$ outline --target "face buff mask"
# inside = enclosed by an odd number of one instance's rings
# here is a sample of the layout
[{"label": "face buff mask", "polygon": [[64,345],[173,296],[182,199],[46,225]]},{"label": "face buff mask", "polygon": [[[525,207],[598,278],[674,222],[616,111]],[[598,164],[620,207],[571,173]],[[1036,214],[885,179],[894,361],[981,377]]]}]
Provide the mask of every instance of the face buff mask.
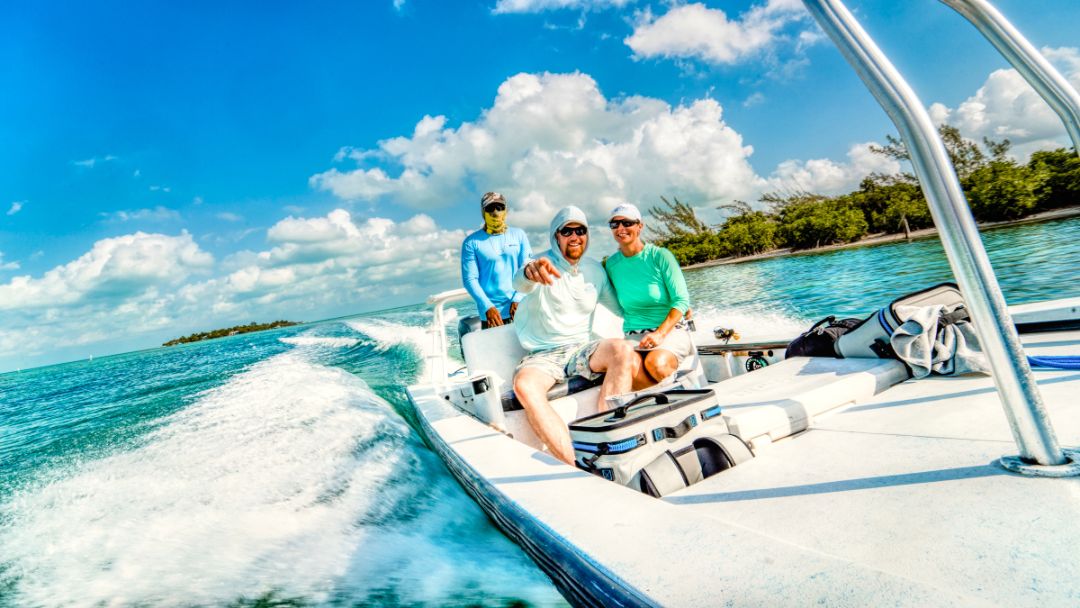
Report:
[{"label": "face buff mask", "polygon": [[502,211],[489,212],[485,210],[483,214],[485,226],[485,231],[489,234],[503,234],[506,230],[506,218],[507,212],[504,208]]}]

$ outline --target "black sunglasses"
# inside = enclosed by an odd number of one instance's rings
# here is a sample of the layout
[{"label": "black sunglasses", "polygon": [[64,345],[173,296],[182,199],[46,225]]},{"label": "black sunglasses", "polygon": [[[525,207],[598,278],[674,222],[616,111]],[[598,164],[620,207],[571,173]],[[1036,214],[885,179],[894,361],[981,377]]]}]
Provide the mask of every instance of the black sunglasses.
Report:
[{"label": "black sunglasses", "polygon": [[614,230],[620,226],[627,228],[638,224],[641,222],[638,220],[625,220],[612,220],[608,222],[610,229]]},{"label": "black sunglasses", "polygon": [[503,203],[492,203],[484,207],[484,211],[488,212],[488,213],[505,211],[506,207]]},{"label": "black sunglasses", "polygon": [[580,226],[576,227],[565,227],[561,228],[558,232],[562,237],[568,237],[575,233],[578,236],[585,236],[588,232],[588,228],[584,226]]}]

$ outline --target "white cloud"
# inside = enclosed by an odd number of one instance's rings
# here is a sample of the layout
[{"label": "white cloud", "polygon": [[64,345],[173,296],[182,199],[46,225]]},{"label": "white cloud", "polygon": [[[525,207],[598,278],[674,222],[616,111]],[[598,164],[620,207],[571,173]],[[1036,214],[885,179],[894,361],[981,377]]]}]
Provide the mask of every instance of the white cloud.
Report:
[{"label": "white cloud", "polygon": [[8,262],[4,262],[4,253],[0,250],[0,271],[5,270],[16,270],[20,268],[20,264],[16,261]]},{"label": "white cloud", "polygon": [[624,40],[638,58],[694,58],[717,64],[733,64],[762,54],[781,42],[792,44],[797,52],[821,39],[813,30],[802,31],[793,37],[784,34],[785,27],[796,22],[809,22],[809,16],[799,0],[769,0],[766,4],[753,7],[737,19],[730,19],[723,10],[709,8],[699,3],[676,5],[659,18],[648,9],[640,13],[633,34]]},{"label": "white cloud", "polygon": [[181,219],[179,212],[175,210],[161,206],[157,206],[151,209],[123,210],[112,213],[107,213],[101,214],[110,220],[119,222],[134,221],[144,221],[157,222],[176,221]]},{"label": "white cloud", "polygon": [[171,192],[171,188],[167,186],[154,185],[149,186],[149,190],[155,192],[159,191],[167,193]]},{"label": "white cloud", "polygon": [[537,13],[554,10],[568,9],[589,10],[600,10],[610,8],[620,8],[636,0],[497,0],[492,12],[497,14],[518,13]]},{"label": "white cloud", "polygon": [[406,5],[406,0],[393,0],[392,4],[395,11],[401,12],[404,8],[405,3]]},{"label": "white cloud", "polygon": [[[137,232],[133,234],[97,241],[90,251],[68,264],[54,268],[36,279],[28,275],[16,277],[5,284],[0,284],[0,310],[47,310],[82,303],[89,299],[105,302],[138,296],[160,287],[178,285],[194,273],[209,268],[213,262],[212,256],[199,248],[186,231],[175,237]],[[71,319],[74,324],[84,323],[84,319]]]},{"label": "white cloud", "polygon": [[842,163],[827,159],[814,159],[806,161],[788,160],[781,163],[767,180],[767,190],[783,192],[803,191],[828,195],[835,195],[850,192],[856,189],[863,178],[873,172],[892,174],[899,172],[901,168],[900,163],[893,159],[871,152],[870,146],[875,145],[869,142],[852,145],[847,154],[848,162]]},{"label": "white cloud", "polygon": [[93,169],[97,164],[107,162],[118,160],[116,156],[110,154],[102,157],[94,157],[87,159],[75,161],[72,161],[72,164],[84,168]]},{"label": "white cloud", "polygon": [[763,93],[759,92],[755,92],[750,95],[743,101],[742,105],[747,108],[759,105],[765,101],[766,97]]},{"label": "white cloud", "polygon": [[[984,137],[998,140],[1008,138],[1014,145],[1012,153],[1023,160],[1035,150],[1056,148],[1066,145],[1068,140],[1061,119],[1014,69],[1000,69],[992,72],[982,86],[971,96],[952,109],[941,102],[930,105],[931,118],[938,124],[946,122],[959,128],[962,134],[977,141]],[[1074,86],[1080,87],[1080,50],[1074,47],[1044,48],[1042,52]]]},{"label": "white cloud", "polygon": [[[382,158],[383,166],[363,166],[344,171],[335,168],[311,177],[310,184],[346,200],[372,200],[384,197],[424,210],[475,198],[486,190],[498,190],[509,196],[513,223],[528,228],[545,228],[555,210],[567,204],[578,204],[588,213],[600,216],[621,199],[652,206],[663,193],[704,205],[747,196],[758,182],[747,160],[753,149],[743,144],[741,136],[723,121],[721,104],[709,98],[674,107],[661,100],[636,96],[613,100],[606,99],[588,74],[520,74],[507,79],[499,88],[494,104],[475,121],[451,127],[444,116],[426,116],[418,122],[411,136],[383,140],[375,150],[350,150],[341,157]],[[393,176],[385,167],[395,167]]]},{"label": "white cloud", "polygon": [[229,212],[219,212],[215,217],[224,221],[233,222],[238,222],[243,221],[243,217],[235,213]]},{"label": "white cloud", "polygon": [[13,201],[10,207],[6,214],[6,215],[10,216],[14,215],[22,210],[24,206],[26,201]]},{"label": "white cloud", "polygon": [[212,256],[200,248],[186,231],[177,236],[141,232],[98,241],[87,253],[40,276],[16,276],[0,286],[0,360],[20,360],[57,346],[88,345],[167,331],[170,338],[213,324],[227,325],[259,318],[319,319],[384,305],[394,297],[417,302],[434,289],[446,289],[459,282],[458,257],[465,231],[439,229],[432,218],[421,214],[399,223],[385,218],[354,219],[348,211],[338,209],[322,217],[282,219],[267,232],[270,249],[236,253],[216,264]]}]

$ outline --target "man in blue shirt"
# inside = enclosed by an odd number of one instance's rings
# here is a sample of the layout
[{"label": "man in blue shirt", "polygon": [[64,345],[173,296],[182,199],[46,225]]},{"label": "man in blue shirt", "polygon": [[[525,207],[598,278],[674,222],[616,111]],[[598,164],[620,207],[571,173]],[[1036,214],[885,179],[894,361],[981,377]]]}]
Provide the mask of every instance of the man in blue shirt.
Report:
[{"label": "man in blue shirt", "polygon": [[481,198],[481,207],[484,219],[484,226],[467,237],[463,243],[461,256],[462,278],[465,288],[475,301],[484,328],[500,326],[513,320],[518,303],[524,295],[516,292],[513,287],[513,276],[531,257],[531,249],[526,233],[522,229],[508,227],[506,223],[507,210],[505,197],[497,192],[488,192]]}]

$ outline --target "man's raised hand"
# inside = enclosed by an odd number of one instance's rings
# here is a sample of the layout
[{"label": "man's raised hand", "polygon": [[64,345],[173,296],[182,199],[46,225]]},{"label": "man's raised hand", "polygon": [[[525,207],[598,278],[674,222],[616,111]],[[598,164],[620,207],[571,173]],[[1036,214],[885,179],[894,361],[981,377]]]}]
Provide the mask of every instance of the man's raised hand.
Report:
[{"label": "man's raised hand", "polygon": [[528,263],[525,267],[524,274],[526,279],[535,282],[547,285],[553,284],[555,279],[562,276],[552,262],[546,258],[542,257]]}]

